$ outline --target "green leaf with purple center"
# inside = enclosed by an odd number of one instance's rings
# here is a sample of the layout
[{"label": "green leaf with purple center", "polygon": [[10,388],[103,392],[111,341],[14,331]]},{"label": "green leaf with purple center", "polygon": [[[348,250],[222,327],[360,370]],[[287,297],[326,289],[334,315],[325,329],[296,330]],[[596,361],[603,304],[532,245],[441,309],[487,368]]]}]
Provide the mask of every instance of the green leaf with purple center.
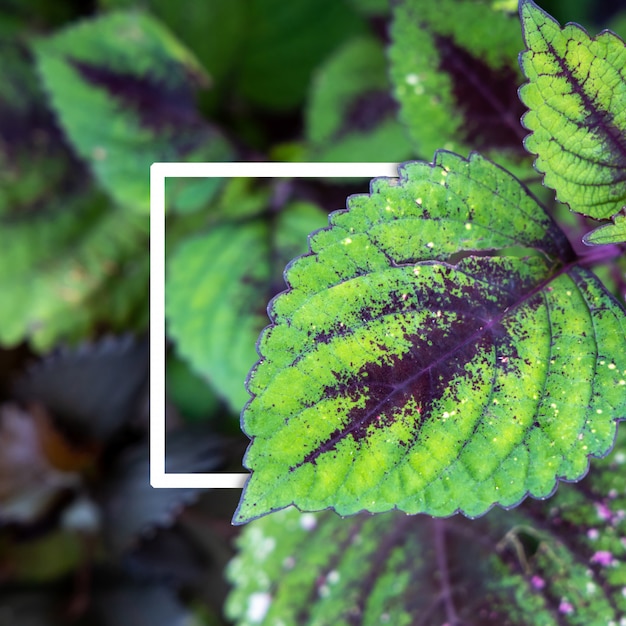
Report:
[{"label": "green leaf with purple center", "polygon": [[[576,212],[601,220],[616,216],[626,204],[626,45],[618,36],[608,30],[592,37],[578,25],[571,23],[562,27],[531,0],[521,0],[520,13],[527,50],[520,56],[520,64],[528,82],[520,88],[520,98],[529,110],[523,117],[523,124],[532,133],[525,138],[526,149],[537,156],[534,167],[544,175],[544,183],[555,190],[559,199]],[[623,226],[608,225],[600,235],[587,237],[587,244],[626,241]]]},{"label": "green leaf with purple center", "polygon": [[612,447],[618,419],[626,418],[626,322],[624,311],[589,270],[581,267],[562,232],[526,188],[510,174],[474,152],[468,160],[441,150],[432,164],[416,162],[403,165],[399,179],[375,179],[369,194],[350,197],[347,211],[333,213],[329,227],[310,236],[310,253],[293,261],[285,272],[289,289],[274,300],[270,308],[271,323],[257,343],[261,359],[249,375],[248,388],[253,397],[242,414],[242,426],[252,440],[244,460],[251,473],[234,520],[239,524],[294,503],[302,510],[334,509],[343,515],[391,510],[446,516],[458,511],[478,517],[496,503],[512,508],[527,495],[545,499],[554,491],[558,478],[577,480],[586,473],[590,455],[603,456]]},{"label": "green leaf with purple center", "polygon": [[[148,213],[150,204],[149,166],[156,161],[219,161],[231,158],[231,147],[220,132],[202,118],[195,105],[194,93],[198,87],[209,85],[209,78],[192,54],[157,19],[138,11],[120,11],[77,23],[35,43],[34,48],[42,81],[61,126],[76,153],[88,163],[96,179],[117,203],[144,215]],[[215,191],[214,181],[187,181],[181,198],[170,197],[175,208],[192,210],[208,200]]]},{"label": "green leaf with purple center", "polygon": [[421,624],[462,624],[466,626],[525,626],[529,624],[548,626],[577,626],[583,624],[619,624],[626,612],[624,586],[626,547],[623,540],[626,529],[626,497],[623,486],[623,471],[626,458],[623,432],[612,456],[594,462],[592,471],[581,484],[561,486],[551,502],[528,501],[514,511],[493,511],[478,521],[455,517],[439,521],[423,516],[411,517],[395,512],[374,516],[363,514],[343,520],[329,512],[315,514],[286,510],[250,523],[237,539],[239,551],[227,570],[233,586],[225,611],[237,626],[261,626],[273,624]]},{"label": "green leaf with purple center", "polygon": [[526,158],[521,143],[524,133],[520,120],[523,109],[516,93],[522,78],[517,61],[521,41],[518,17],[490,0],[400,0],[393,3],[392,43],[389,49],[390,75],[394,88],[394,94],[400,106],[400,117],[407,127],[419,158],[427,158],[439,147],[466,154],[473,148],[518,165]]}]

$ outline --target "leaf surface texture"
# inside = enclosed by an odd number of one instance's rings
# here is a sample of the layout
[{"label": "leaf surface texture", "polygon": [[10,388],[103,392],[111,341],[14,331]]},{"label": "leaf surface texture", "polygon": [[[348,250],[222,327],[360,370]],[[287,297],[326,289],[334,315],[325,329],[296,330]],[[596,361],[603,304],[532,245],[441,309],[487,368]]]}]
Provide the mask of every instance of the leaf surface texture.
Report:
[{"label": "leaf surface texture", "polygon": [[460,622],[466,626],[497,626],[617,624],[626,611],[626,598],[623,593],[626,549],[622,539],[626,530],[626,499],[623,492],[624,450],[623,439],[611,457],[595,462],[589,476],[578,485],[562,485],[551,502],[528,501],[514,511],[493,510],[483,518],[472,521],[459,517],[442,520],[406,516],[396,512],[373,516],[362,514],[344,520],[329,512],[315,514],[286,510],[249,523],[238,540],[239,552],[227,571],[234,586],[226,606],[227,614],[239,626],[285,623],[300,626],[319,624],[355,625],[381,623],[423,625]]},{"label": "leaf surface texture", "polygon": [[521,66],[528,82],[520,88],[520,97],[529,110],[523,117],[524,126],[532,132],[525,140],[526,149],[537,156],[535,166],[544,175],[544,184],[556,190],[559,199],[575,211],[597,219],[607,219],[618,213],[626,203],[626,44],[611,31],[604,31],[593,38],[577,24],[568,24],[562,28],[555,20],[529,0],[520,2],[520,11],[527,50],[520,56]]}]

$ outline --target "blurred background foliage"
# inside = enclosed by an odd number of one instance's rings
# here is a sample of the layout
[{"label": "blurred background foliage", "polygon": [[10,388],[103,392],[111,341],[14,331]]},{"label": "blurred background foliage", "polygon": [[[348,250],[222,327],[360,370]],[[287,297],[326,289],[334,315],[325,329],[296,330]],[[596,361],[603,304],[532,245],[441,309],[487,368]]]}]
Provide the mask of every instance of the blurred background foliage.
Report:
[{"label": "blurred background foliage", "polygon": [[[148,471],[149,167],[154,161],[398,161],[431,157],[435,147],[482,148],[536,185],[529,158],[487,132],[493,117],[477,121],[453,67],[445,65],[445,50],[432,44],[444,36],[470,54],[476,42],[459,34],[479,27],[454,18],[463,0],[442,2],[438,11],[424,1],[424,23],[403,23],[384,0],[178,0],[0,0],[0,450],[0,624],[226,624],[224,567],[233,554],[231,518],[239,493],[150,489]],[[327,213],[344,207],[348,194],[367,192],[365,180],[177,180],[167,183],[166,313],[168,328],[167,381],[168,471],[239,471],[247,440],[239,431],[238,415],[248,398],[243,379],[256,359],[255,340],[266,322],[267,300],[283,289],[282,270],[290,259],[307,251],[306,234],[327,224]],[[541,5],[561,21],[577,20],[595,32],[606,25],[626,34],[626,17],[615,2],[547,0]],[[416,48],[432,60],[421,69],[434,79],[429,93],[403,93],[402,76]],[[518,51],[520,43],[515,1],[482,2],[517,38],[509,47]],[[520,76],[515,57],[507,56],[508,70],[485,52],[482,62],[501,71],[496,78],[515,91]],[[623,298],[625,264],[601,269],[608,286]],[[577,239],[588,226],[555,203],[552,207]]]}]

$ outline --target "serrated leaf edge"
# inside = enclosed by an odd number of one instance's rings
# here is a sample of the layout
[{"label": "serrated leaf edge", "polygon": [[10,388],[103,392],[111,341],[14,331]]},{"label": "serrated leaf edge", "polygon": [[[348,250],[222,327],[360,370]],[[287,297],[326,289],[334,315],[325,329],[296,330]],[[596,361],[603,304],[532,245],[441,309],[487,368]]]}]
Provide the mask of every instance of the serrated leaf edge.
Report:
[{"label": "serrated leaf edge", "polygon": [[[593,37],[583,26],[575,22],[568,22],[563,26],[553,17],[546,11],[540,7],[532,0],[519,0],[519,13],[524,43],[526,40],[523,12],[525,7],[531,6],[540,12],[550,21],[557,25],[561,31],[568,27],[578,28],[591,41],[596,41],[599,37],[609,34],[615,37],[626,46],[626,42],[616,33],[609,29],[603,29]],[[529,108],[522,116],[520,121],[522,125],[529,133],[524,137],[523,142],[524,147],[528,153],[534,157],[533,163],[533,167],[541,176],[543,186],[554,191],[556,199],[563,204],[570,208],[571,211],[584,216],[591,217],[587,214],[579,212],[571,208],[570,203],[561,199],[557,190],[545,183],[546,172],[540,169],[537,164],[540,154],[531,151],[527,147],[527,140],[536,132],[526,127],[524,120],[530,110]],[[528,47],[519,53],[518,58],[518,62],[523,76],[525,76],[522,63],[523,57],[530,49]],[[525,85],[530,84],[530,80],[526,80],[518,89],[518,96],[523,105],[527,106],[521,96],[521,90]],[[585,241],[587,234],[582,241],[587,245],[595,245]],[[612,217],[621,213],[619,212]]]}]

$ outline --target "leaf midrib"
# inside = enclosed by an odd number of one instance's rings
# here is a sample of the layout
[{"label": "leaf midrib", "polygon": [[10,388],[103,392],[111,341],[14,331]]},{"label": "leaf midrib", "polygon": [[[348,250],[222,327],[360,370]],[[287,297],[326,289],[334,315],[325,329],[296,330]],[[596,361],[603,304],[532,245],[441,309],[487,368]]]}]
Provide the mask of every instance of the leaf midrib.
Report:
[{"label": "leaf midrib", "polygon": [[[336,445],[347,436],[370,421],[375,414],[397,394],[404,391],[411,383],[417,380],[438,365],[449,359],[456,353],[477,340],[492,328],[501,323],[505,316],[517,309],[548,286],[552,282],[570,270],[577,263],[570,263],[562,267],[527,292],[515,303],[496,315],[483,326],[456,345],[453,349],[443,353],[440,357],[405,380],[372,409],[364,414],[360,419],[352,421],[347,427],[306,454],[303,460],[291,466],[292,470],[298,469],[307,463],[313,462],[323,454],[335,449]],[[420,420],[416,435],[418,433],[424,420]],[[438,265],[448,265],[442,263]]]}]

